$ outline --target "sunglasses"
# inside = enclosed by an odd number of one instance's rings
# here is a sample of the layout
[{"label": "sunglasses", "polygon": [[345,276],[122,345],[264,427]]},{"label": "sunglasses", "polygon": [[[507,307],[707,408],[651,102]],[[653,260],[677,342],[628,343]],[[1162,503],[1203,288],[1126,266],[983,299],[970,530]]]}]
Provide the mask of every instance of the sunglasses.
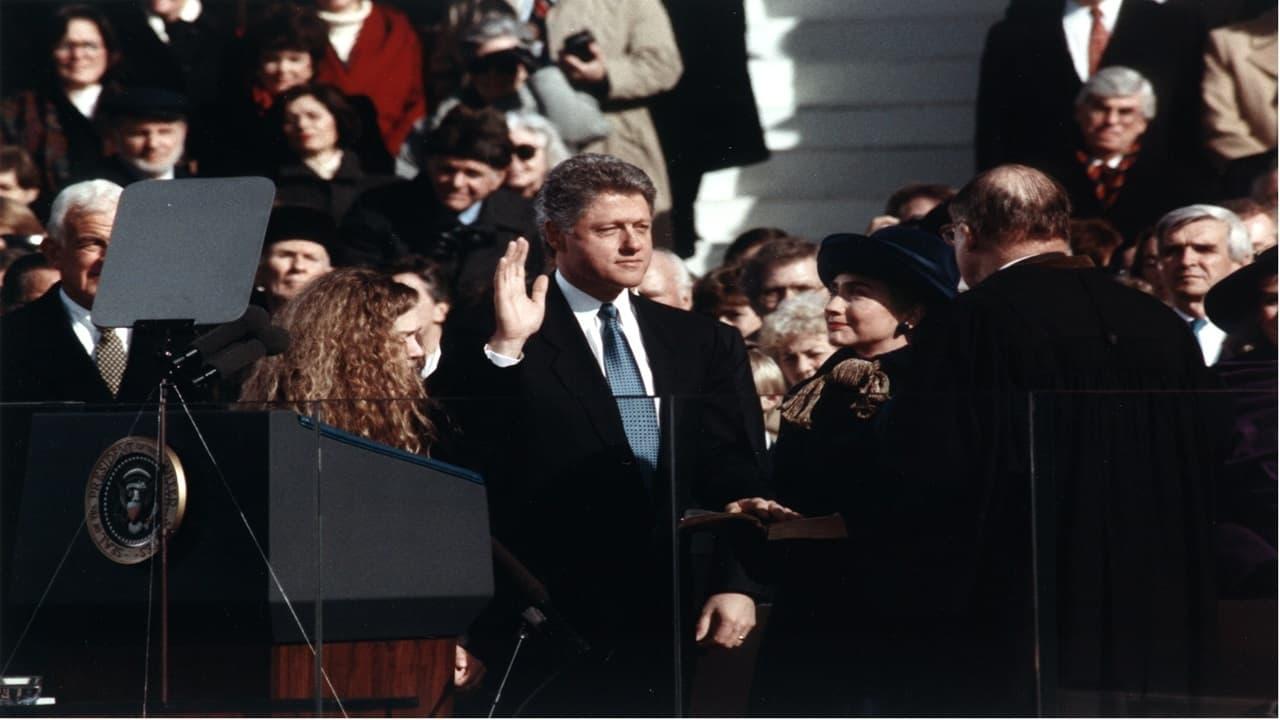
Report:
[{"label": "sunglasses", "polygon": [[541,149],[536,146],[527,144],[515,145],[512,152],[520,159],[526,161],[530,160],[536,156]]},{"label": "sunglasses", "polygon": [[514,75],[519,67],[524,63],[524,58],[517,50],[513,49],[489,54],[475,58],[469,65],[469,71],[473,74],[480,75],[492,72],[504,75]]}]

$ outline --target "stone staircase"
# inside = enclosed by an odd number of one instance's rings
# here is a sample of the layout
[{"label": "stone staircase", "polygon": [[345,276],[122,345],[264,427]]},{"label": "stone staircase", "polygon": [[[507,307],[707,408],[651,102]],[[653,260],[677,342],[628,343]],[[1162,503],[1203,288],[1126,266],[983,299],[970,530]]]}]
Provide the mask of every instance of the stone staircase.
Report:
[{"label": "stone staircase", "polygon": [[726,244],[744,229],[773,225],[815,240],[837,231],[862,231],[895,189],[910,182],[963,183],[972,173],[973,110],[980,53],[987,28],[1001,16],[1008,0],[746,0],[750,73],[772,157],[767,163],[705,175],[697,205],[698,230],[703,239],[689,265],[698,273],[717,264]]}]

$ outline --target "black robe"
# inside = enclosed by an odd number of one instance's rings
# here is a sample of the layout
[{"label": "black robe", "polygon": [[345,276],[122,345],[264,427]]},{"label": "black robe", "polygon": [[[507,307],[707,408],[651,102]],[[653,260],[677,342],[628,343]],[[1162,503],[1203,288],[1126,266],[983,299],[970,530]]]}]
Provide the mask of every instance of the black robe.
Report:
[{"label": "black robe", "polygon": [[914,338],[916,384],[889,408],[889,464],[897,477],[885,483],[885,501],[870,514],[851,507],[847,517],[866,547],[881,547],[894,558],[884,572],[864,579],[884,616],[909,617],[914,633],[902,636],[896,672],[905,712],[986,714],[1196,712],[1193,705],[1158,706],[1155,696],[1192,697],[1201,688],[1214,603],[1209,549],[1213,464],[1220,450],[1209,427],[1217,418],[1201,390],[1209,382],[1194,339],[1174,313],[1154,299],[1115,283],[1085,260],[1050,254],[1029,259],[994,274],[924,321]]}]

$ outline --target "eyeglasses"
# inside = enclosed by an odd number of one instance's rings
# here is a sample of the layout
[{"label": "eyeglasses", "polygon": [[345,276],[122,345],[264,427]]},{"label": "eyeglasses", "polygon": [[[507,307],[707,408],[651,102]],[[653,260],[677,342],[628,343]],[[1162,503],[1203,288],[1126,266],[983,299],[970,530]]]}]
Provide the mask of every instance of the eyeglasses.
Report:
[{"label": "eyeglasses", "polygon": [[532,159],[540,152],[541,148],[528,144],[515,145],[513,151],[516,157],[522,160],[527,161]]},{"label": "eyeglasses", "polygon": [[944,225],[939,229],[939,233],[943,240],[952,246],[960,245],[963,240],[969,233],[969,228],[967,223],[962,222],[958,223],[951,223]]},{"label": "eyeglasses", "polygon": [[475,58],[467,67],[472,74],[479,75],[493,72],[503,75],[514,75],[525,60],[518,50],[512,49],[493,53]]},{"label": "eyeglasses", "polygon": [[53,48],[55,52],[70,54],[76,50],[80,50],[87,54],[96,54],[104,50],[104,46],[100,43],[94,42],[61,42]]}]

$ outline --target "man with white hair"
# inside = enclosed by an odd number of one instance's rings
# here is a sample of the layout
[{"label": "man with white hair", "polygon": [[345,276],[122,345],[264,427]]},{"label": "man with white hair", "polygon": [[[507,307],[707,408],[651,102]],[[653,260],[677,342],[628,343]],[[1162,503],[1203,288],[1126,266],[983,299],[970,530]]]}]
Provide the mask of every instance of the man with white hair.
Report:
[{"label": "man with white hair", "polygon": [[1204,299],[1210,288],[1220,280],[1252,260],[1253,251],[1247,230],[1238,216],[1226,209],[1211,205],[1190,205],[1172,211],[1162,217],[1156,227],[1160,271],[1170,295],[1170,303],[1175,312],[1186,322],[1196,337],[1207,365],[1216,364],[1226,333],[1208,319],[1204,305]]},{"label": "man with white hair", "polygon": [[1195,200],[1193,188],[1198,184],[1187,177],[1156,148],[1148,148],[1143,141],[1148,129],[1157,116],[1158,99],[1152,84],[1144,75],[1129,67],[1113,66],[1100,69],[1084,83],[1075,98],[1074,120],[1080,131],[1081,144],[1068,154],[1061,156],[1046,169],[1063,184],[1071,201],[1074,217],[1105,219],[1131,240],[1167,211]]},{"label": "man with white hair", "polygon": [[684,310],[692,310],[693,277],[678,255],[668,249],[654,248],[651,261],[641,283],[636,289],[639,294],[662,304]]},{"label": "man with white hair", "polygon": [[41,249],[61,275],[61,281],[36,301],[0,318],[0,396],[5,402],[44,401],[107,403],[114,401],[144,402],[163,374],[153,341],[134,342],[134,333],[128,328],[100,328],[92,322],[92,310],[122,188],[106,180],[93,180],[68,186],[54,200],[48,225],[49,235]]}]

